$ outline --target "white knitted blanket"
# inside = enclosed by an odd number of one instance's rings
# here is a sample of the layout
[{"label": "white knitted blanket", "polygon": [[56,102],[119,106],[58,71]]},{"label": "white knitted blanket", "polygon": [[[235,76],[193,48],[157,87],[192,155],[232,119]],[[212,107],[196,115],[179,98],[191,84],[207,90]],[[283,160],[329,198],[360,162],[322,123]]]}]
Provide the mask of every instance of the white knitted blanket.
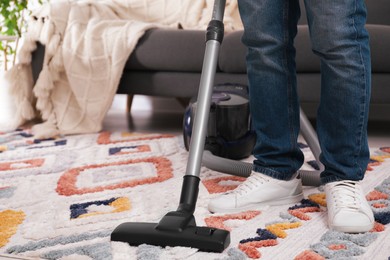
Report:
[{"label": "white knitted blanket", "polygon": [[[210,19],[214,1],[208,0],[64,0],[58,0],[46,5],[32,14],[28,26],[28,31],[23,37],[23,43],[18,53],[18,62],[6,75],[6,79],[10,84],[11,95],[17,107],[14,117],[13,127],[20,126],[37,117],[41,118],[43,123],[33,125],[33,133],[38,138],[46,138],[58,135],[87,133],[100,131],[102,127],[102,122],[113,100],[125,64],[129,56],[135,47],[138,40],[146,30],[155,27],[170,27],[177,28],[179,23],[184,29],[204,29]],[[38,41],[46,46],[43,68],[35,85],[32,80],[31,63],[31,54],[36,48]],[[238,15],[236,0],[227,1],[224,23],[227,30],[231,30],[240,25]]]}]

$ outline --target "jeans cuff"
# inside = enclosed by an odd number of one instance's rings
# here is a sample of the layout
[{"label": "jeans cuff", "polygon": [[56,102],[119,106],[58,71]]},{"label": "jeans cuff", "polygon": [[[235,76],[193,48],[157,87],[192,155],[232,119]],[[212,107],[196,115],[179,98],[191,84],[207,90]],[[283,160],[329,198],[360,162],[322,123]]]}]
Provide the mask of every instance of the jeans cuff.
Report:
[{"label": "jeans cuff", "polygon": [[321,183],[324,185],[331,182],[341,181],[344,180],[336,176],[328,176],[326,177],[321,177]]},{"label": "jeans cuff", "polygon": [[295,173],[281,173],[269,168],[266,168],[256,165],[253,166],[253,171],[264,174],[273,178],[281,180],[291,180]]}]

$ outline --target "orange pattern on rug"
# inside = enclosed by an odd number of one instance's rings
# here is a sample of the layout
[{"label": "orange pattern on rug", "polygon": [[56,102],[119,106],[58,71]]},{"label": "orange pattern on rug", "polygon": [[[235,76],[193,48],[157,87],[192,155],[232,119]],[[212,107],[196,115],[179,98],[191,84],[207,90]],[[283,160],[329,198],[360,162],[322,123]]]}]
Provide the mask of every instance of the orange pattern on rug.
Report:
[{"label": "orange pattern on rug", "polygon": [[[58,194],[67,196],[98,192],[106,190],[110,190],[126,188],[141,185],[154,183],[158,182],[162,182],[168,179],[173,177],[173,171],[171,163],[169,160],[163,157],[155,157],[151,158],[135,159],[124,161],[104,164],[90,165],[82,167],[71,169],[66,172],[60,177],[56,190]],[[144,178],[127,181],[116,184],[106,185],[88,188],[78,188],[76,184],[78,176],[84,171],[90,169],[102,168],[123,165],[128,165],[137,164],[139,163],[150,163],[154,165],[156,169],[157,176],[153,177]]]}]

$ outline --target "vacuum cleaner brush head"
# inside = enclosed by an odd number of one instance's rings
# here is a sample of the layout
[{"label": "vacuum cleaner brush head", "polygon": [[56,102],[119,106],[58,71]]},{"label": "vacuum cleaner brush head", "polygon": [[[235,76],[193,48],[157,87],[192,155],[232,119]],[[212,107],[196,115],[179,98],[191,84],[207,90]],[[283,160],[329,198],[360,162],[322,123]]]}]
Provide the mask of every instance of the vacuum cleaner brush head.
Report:
[{"label": "vacuum cleaner brush head", "polygon": [[160,230],[157,223],[145,223],[143,222],[139,223],[127,222],[120,225],[112,232],[111,237],[112,241],[126,242],[131,245],[136,246],[143,244],[147,244],[165,247],[166,246],[179,246],[197,248],[202,251],[211,252],[221,252],[230,244],[230,235],[229,231],[206,227],[188,226],[180,230]]},{"label": "vacuum cleaner brush head", "polygon": [[197,248],[202,251],[213,252],[222,252],[230,243],[230,235],[229,231],[207,227],[198,227],[193,214],[199,189],[198,188],[200,179],[196,176],[186,175],[183,178],[182,195],[181,193],[179,208],[175,211],[171,211],[164,215],[158,223],[132,222],[127,222],[119,225],[111,234],[111,241],[126,242],[131,245],[136,246],[143,244],[149,244],[164,247],[169,246],[173,247],[178,246]]}]

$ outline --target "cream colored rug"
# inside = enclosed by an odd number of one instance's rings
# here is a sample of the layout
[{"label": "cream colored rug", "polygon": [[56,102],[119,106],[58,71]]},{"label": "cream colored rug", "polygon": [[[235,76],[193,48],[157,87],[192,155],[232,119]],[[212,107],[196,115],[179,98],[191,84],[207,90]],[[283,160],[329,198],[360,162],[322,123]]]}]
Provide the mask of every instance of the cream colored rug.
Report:
[{"label": "cream colored rug", "polygon": [[[243,179],[202,168],[200,190],[195,216],[198,225],[205,225],[231,230],[231,245],[222,253],[205,253],[192,248],[177,247],[167,248],[145,245],[131,247],[124,243],[110,242],[110,234],[117,225],[124,222],[156,222],[169,211],[177,209],[188,154],[183,146],[181,137],[163,134],[104,132],[98,134],[78,135],[45,140],[36,140],[31,136],[29,130],[19,130],[0,134],[0,254],[18,257],[49,259],[209,259],[319,259],[380,259],[387,260],[390,255],[389,231],[390,213],[390,149],[385,147],[372,149],[372,161],[363,182],[363,186],[374,211],[377,223],[373,231],[364,234],[352,235],[328,231],[324,195],[321,188],[305,187],[305,199],[298,204],[273,207],[260,211],[249,211],[236,214],[210,214],[207,209],[209,199],[227,190],[235,188]],[[309,149],[303,147],[307,163],[313,159]]]}]

